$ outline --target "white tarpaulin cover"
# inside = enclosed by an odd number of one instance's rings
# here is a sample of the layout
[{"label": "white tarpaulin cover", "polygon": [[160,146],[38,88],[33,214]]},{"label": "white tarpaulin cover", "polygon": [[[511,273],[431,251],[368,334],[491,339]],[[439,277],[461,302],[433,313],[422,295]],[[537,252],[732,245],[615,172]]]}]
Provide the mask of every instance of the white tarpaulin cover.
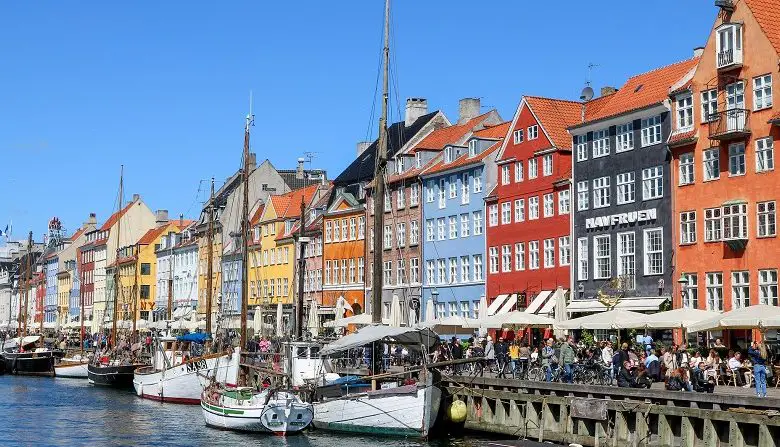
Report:
[{"label": "white tarpaulin cover", "polygon": [[[669,297],[641,297],[637,298],[633,297],[620,299],[615,309],[638,312],[643,311],[658,311],[661,304],[669,300]],[[603,312],[607,311],[607,307],[596,299],[587,299],[583,300],[573,299],[568,303],[567,310],[570,313],[582,313]]]},{"label": "white tarpaulin cover", "polygon": [[343,318],[326,322],[323,326],[331,328],[336,327],[345,327],[351,324],[360,325],[367,325],[372,323],[372,315],[364,313],[364,314],[355,315],[350,317]]},{"label": "white tarpaulin cover", "polygon": [[343,337],[323,347],[319,354],[325,356],[350,349],[361,347],[375,342],[394,343],[409,345],[409,348],[414,348],[418,345],[424,345],[430,350],[439,340],[439,336],[434,332],[429,329],[423,328],[395,327],[381,325],[367,326],[359,330],[354,333]]},{"label": "white tarpaulin cover", "polygon": [[635,312],[627,311],[619,309],[615,309],[610,311],[596,313],[555,324],[557,329],[620,329],[639,328],[643,327],[646,315]]},{"label": "white tarpaulin cover", "polygon": [[691,332],[724,329],[772,329],[780,327],[780,307],[767,305],[755,305],[729,311],[690,325],[687,329]]},{"label": "white tarpaulin cover", "polygon": [[686,328],[693,324],[718,316],[719,313],[710,311],[686,308],[677,309],[646,315],[644,319],[645,327],[652,329],[667,329]]}]

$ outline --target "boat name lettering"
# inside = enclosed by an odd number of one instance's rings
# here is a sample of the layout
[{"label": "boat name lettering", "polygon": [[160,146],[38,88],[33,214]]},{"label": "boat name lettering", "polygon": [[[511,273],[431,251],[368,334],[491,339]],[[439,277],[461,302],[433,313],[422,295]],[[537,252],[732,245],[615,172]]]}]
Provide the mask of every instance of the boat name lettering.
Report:
[{"label": "boat name lettering", "polygon": [[202,360],[193,361],[186,364],[186,368],[187,372],[191,372],[196,371],[207,368],[207,363],[205,359],[200,359]]}]

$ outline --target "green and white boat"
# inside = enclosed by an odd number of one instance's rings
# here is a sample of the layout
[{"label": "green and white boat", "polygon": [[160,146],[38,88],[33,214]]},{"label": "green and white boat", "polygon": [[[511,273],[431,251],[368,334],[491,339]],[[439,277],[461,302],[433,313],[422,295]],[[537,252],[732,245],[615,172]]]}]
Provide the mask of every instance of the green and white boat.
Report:
[{"label": "green and white boat", "polygon": [[264,432],[284,435],[299,432],[311,424],[313,417],[312,405],[302,401],[294,394],[286,391],[266,389],[257,391],[250,387],[226,387],[216,384],[206,388],[202,395],[201,406],[206,425],[217,428],[250,432]]}]

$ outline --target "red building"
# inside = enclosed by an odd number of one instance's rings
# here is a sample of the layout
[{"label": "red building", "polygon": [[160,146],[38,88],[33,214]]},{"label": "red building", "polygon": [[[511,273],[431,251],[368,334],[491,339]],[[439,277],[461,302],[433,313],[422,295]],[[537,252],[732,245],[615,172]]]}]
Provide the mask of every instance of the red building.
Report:
[{"label": "red building", "polygon": [[36,271],[33,275],[31,282],[30,296],[34,298],[34,327],[29,329],[37,330],[44,316],[44,301],[46,290],[44,278],[45,278],[44,273]]},{"label": "red building", "polygon": [[571,164],[571,139],[566,129],[577,122],[581,115],[581,103],[554,99],[525,96],[521,101],[496,159],[497,171],[494,188],[486,199],[487,243],[487,295],[490,314],[501,313],[517,308],[532,307],[534,312],[549,313],[555,303],[548,299],[558,287],[569,289],[571,254],[570,221],[571,199],[570,186]]},{"label": "red building", "polygon": [[96,229],[86,234],[86,243],[78,249],[77,253],[78,271],[80,276],[79,281],[80,298],[83,302],[85,319],[91,319],[92,313],[94,294],[94,271],[95,267],[94,248],[94,242],[99,231]]}]

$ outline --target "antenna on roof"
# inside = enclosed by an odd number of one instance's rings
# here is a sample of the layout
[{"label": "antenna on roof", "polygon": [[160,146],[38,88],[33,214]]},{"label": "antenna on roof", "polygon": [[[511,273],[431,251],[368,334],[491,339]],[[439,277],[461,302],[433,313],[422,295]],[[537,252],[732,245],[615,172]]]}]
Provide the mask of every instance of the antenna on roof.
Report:
[{"label": "antenna on roof", "polygon": [[588,70],[586,78],[585,86],[582,91],[580,96],[580,100],[584,101],[588,101],[592,99],[594,95],[594,92],[591,86],[591,77],[593,68],[597,67],[598,65],[591,62],[587,65]]}]

